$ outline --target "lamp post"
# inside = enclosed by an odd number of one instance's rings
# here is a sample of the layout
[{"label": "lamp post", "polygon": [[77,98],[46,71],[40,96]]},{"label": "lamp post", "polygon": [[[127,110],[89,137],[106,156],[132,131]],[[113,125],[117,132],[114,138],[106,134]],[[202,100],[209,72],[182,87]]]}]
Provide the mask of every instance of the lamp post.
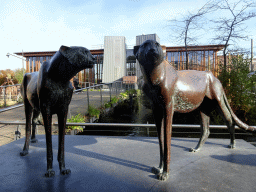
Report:
[{"label": "lamp post", "polygon": [[8,53],[5,55],[9,58],[10,55],[20,59],[22,59],[22,64],[23,78],[24,76],[24,62],[23,53],[23,49],[22,51],[22,58],[17,56],[10,53]]}]

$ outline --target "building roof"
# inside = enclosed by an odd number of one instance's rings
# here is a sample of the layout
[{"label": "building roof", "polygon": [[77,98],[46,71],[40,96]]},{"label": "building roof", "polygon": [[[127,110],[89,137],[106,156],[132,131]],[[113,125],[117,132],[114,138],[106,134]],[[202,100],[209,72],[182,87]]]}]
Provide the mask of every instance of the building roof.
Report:
[{"label": "building roof", "polygon": [[[187,50],[190,51],[218,51],[222,50],[225,46],[226,45],[202,45],[198,46],[187,46]],[[178,46],[174,47],[166,47],[166,52],[182,52],[186,51],[185,46]]]},{"label": "building roof", "polygon": [[[188,46],[188,51],[219,51],[225,47],[225,45],[202,45],[198,46]],[[14,54],[22,56],[27,57],[41,57],[52,56],[58,51],[43,51],[41,52],[18,52]],[[185,47],[183,46],[178,46],[176,47],[166,47],[166,52],[183,52],[185,51]],[[90,50],[91,54],[94,55],[102,54],[104,53],[104,49],[93,49],[95,50]]]},{"label": "building roof", "polygon": [[[52,56],[58,51],[44,51],[40,52],[18,52],[14,54],[22,56],[23,55],[25,57],[41,57]],[[90,50],[90,51],[92,54],[93,55],[103,54],[104,53],[104,49],[98,49],[94,50]]]}]

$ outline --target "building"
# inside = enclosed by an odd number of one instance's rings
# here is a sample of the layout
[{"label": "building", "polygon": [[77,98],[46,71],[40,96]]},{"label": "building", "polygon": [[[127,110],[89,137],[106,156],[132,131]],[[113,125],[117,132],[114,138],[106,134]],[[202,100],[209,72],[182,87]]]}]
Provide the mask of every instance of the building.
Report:
[{"label": "building", "polygon": [[103,74],[103,83],[109,83],[115,81],[122,80],[123,77],[126,76],[126,50],[125,37],[121,36],[105,36],[104,39],[104,47]]},{"label": "building", "polygon": [[[147,40],[154,40],[160,44],[160,38],[156,35],[158,34],[153,34],[143,35],[145,34],[137,36],[136,37],[136,46],[139,46],[140,45]],[[141,71],[140,66],[138,61],[136,61],[136,70],[137,82],[138,80],[139,84],[142,84],[143,82],[143,75]]]},{"label": "building", "polygon": [[[102,83],[107,83],[119,80],[122,80],[127,83],[140,81],[142,78],[140,68],[133,53],[133,49],[127,49],[126,47],[125,37],[121,36],[106,36],[104,39],[104,49],[94,49],[90,51],[96,59],[96,63],[92,69],[85,69],[78,73],[78,78],[80,83],[84,87],[86,82],[97,84]],[[206,45],[202,46],[187,46],[189,65],[189,69],[204,71],[209,70],[216,76],[218,75],[219,67],[219,63],[217,53],[224,48],[224,45]],[[42,63],[50,59],[57,51],[45,51],[43,52],[23,52],[23,56],[26,57],[26,72],[31,72],[38,71]],[[174,47],[167,47],[162,45],[165,57],[177,70],[184,70],[185,68],[186,54],[184,46]],[[148,35],[142,35],[136,36],[136,45],[140,45],[146,40],[150,39],[155,40],[160,43],[160,38],[155,34],[150,34]],[[22,56],[21,52],[15,54]]]},{"label": "building", "polygon": [[251,67],[251,71],[256,71],[256,58],[253,58],[252,61]]}]

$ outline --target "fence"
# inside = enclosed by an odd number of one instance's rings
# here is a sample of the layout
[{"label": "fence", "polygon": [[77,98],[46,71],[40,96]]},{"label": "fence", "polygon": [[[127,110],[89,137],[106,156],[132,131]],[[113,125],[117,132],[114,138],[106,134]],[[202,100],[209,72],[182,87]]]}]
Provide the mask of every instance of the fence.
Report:
[{"label": "fence", "polygon": [[[110,101],[112,97],[117,96],[122,91],[131,89],[135,86],[137,85],[133,84],[125,84],[120,81],[104,84],[99,84],[92,86],[79,89],[74,91],[74,93],[77,93],[86,90],[87,99],[88,105],[89,106],[91,101],[90,100],[90,89],[98,90],[99,91],[95,93],[98,93],[100,97],[100,103],[102,106],[103,102],[103,92],[108,92],[108,97],[109,101]],[[84,127],[84,132],[89,132],[96,131],[92,129],[88,129],[88,128],[97,126],[98,127],[109,127],[111,128],[106,130],[106,129],[101,131],[121,132],[125,132],[126,131],[122,130],[113,129],[113,127],[135,127],[143,129],[142,132],[146,132],[146,135],[149,136],[151,132],[155,132],[156,133],[155,129],[152,130],[152,128],[156,128],[154,124],[137,124],[117,123],[67,123],[67,126],[80,126]],[[20,122],[14,121],[16,122],[6,121],[0,121],[0,124],[11,125],[17,125],[17,130],[14,134],[14,138],[16,139],[20,138],[21,133],[20,135],[19,126],[21,125],[25,125],[25,122]],[[179,125],[175,124],[174,123],[173,128],[187,128],[192,129],[198,131],[195,133],[200,133],[200,125]],[[227,127],[224,125],[210,125],[210,128],[219,129],[223,129]],[[52,126],[58,126],[58,124],[59,123],[53,122]],[[235,129],[238,129],[237,125]],[[248,135],[248,133],[244,133],[244,134]],[[239,133],[239,134],[243,134],[243,133]]]},{"label": "fence", "polygon": [[[136,83],[131,83],[129,82],[123,83],[123,81],[114,81],[116,82],[102,84],[98,84],[91,86],[78,89],[74,91],[75,93],[87,90],[87,104],[89,109],[90,101],[90,92],[93,91],[98,90],[99,92],[100,99],[100,103],[102,106],[104,102],[103,99],[103,92],[109,92],[109,100],[107,101],[111,101],[111,100],[114,96],[118,96],[121,92],[128,90],[133,89],[136,87]],[[81,84],[85,84],[89,82],[84,82]],[[105,95],[106,97],[106,94]]]},{"label": "fence", "polygon": [[[131,128],[133,127],[145,129],[142,131],[138,131],[140,132],[147,133],[143,135],[146,136],[150,136],[150,133],[157,133],[156,129],[153,130],[149,128],[156,128],[154,124],[138,124],[118,123],[68,123],[65,125],[70,126],[80,126],[84,128],[84,132],[91,132],[96,130],[90,129],[87,128],[94,127],[112,127],[112,130],[111,128],[107,130],[106,129],[102,130],[97,130],[98,133],[98,131],[111,132],[123,132],[121,133],[128,132],[128,131],[121,130],[117,129],[113,129],[113,127],[120,127]],[[189,132],[184,131],[174,132],[175,133],[189,134],[194,133],[201,134],[200,129],[200,125],[195,125],[177,124],[173,124],[172,127],[174,129],[178,129],[176,128],[183,129],[188,128],[194,131],[194,132],[189,131]],[[17,129],[14,134],[14,140],[20,139],[21,135],[19,127],[20,125],[24,125],[27,123],[23,122],[22,122],[0,121],[0,124],[9,125],[17,125]],[[228,127],[225,125],[210,125],[208,126],[212,129],[225,129]],[[245,135],[250,136],[253,134],[249,133],[239,132],[241,133],[236,133],[236,135]],[[51,124],[54,126],[58,126],[58,122],[55,122]],[[241,129],[237,126],[235,126],[235,129],[237,130]],[[221,134],[219,133],[211,133],[211,135],[214,134],[212,135]],[[229,133],[220,133],[225,135],[229,135]],[[255,128],[256,128],[256,126],[251,126]]]},{"label": "fence", "polygon": [[[80,101],[82,102],[83,107],[86,111],[89,107],[89,105],[90,105],[96,100],[92,98],[96,95],[98,96],[98,97],[96,101],[98,105],[97,108],[105,102],[109,102],[114,96],[118,96],[121,92],[131,89],[136,86],[135,85],[129,84],[125,84],[121,81],[117,81],[115,82],[104,84],[99,84],[79,89],[74,91],[74,93],[77,93],[87,91],[85,92],[86,97],[85,98],[83,94],[81,97],[81,100],[76,103],[81,106]],[[16,132],[15,130],[15,137],[17,138],[20,133],[19,129],[19,125],[25,125],[25,122],[7,122],[0,121],[0,124],[13,125],[18,125],[17,130]],[[23,104],[22,104],[0,109],[0,113],[9,110],[11,110],[18,107],[23,106]],[[1,87],[5,93],[6,87],[14,87],[15,86],[2,86],[3,87]],[[8,99],[5,95],[7,94],[3,94],[3,101],[8,101]],[[21,85],[14,85],[17,87],[18,86],[20,90],[20,86]],[[85,106],[83,105],[88,104]],[[19,93],[20,93],[20,91],[19,89]]]},{"label": "fence", "polygon": [[[102,93],[102,91],[109,91],[109,101],[110,101],[112,97],[116,95],[117,96],[121,92],[125,90],[129,90],[136,87],[134,86],[137,86],[133,83],[126,83],[126,84],[121,81],[114,81],[116,82],[102,84],[98,84],[87,82],[82,82],[81,85],[81,89],[78,89],[73,92],[75,93],[80,92],[86,90],[87,90],[87,95],[88,105],[89,107],[90,94],[89,96],[90,89],[97,90],[97,88],[100,92],[101,102],[101,104],[103,104]],[[14,105],[20,103],[22,103],[22,97],[20,89],[21,84],[18,84],[14,85],[0,86],[0,108],[2,107],[6,107]],[[6,110],[0,110],[0,112],[4,111],[9,109],[4,109]],[[12,107],[8,108],[12,110]]]},{"label": "fence", "polygon": [[20,88],[20,84],[15,84],[17,85],[12,85],[0,86],[0,107],[5,107],[9,106],[22,102]]}]

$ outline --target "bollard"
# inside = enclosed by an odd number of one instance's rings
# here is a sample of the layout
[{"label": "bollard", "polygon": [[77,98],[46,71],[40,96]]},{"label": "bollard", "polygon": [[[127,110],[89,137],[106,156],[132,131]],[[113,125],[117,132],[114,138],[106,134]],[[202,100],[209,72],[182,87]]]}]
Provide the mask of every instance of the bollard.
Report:
[{"label": "bollard", "polygon": [[17,126],[17,131],[15,131],[14,138],[14,140],[16,140],[20,139],[21,135],[21,133],[19,127],[20,125]]}]

